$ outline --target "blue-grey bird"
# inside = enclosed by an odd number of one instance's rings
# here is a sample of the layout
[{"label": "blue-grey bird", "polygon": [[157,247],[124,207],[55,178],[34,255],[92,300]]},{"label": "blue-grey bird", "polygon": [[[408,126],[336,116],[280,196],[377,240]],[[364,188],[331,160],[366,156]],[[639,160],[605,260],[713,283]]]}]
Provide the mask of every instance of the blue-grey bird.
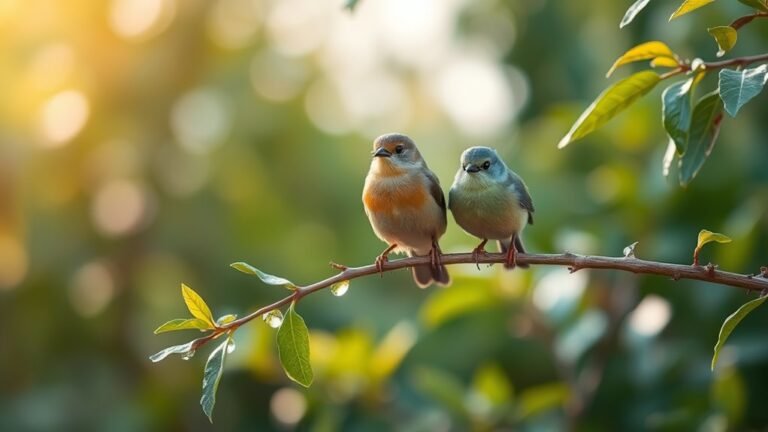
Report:
[{"label": "blue-grey bird", "polygon": [[[519,235],[527,224],[533,224],[534,206],[528,190],[522,179],[505,165],[494,149],[486,147],[472,147],[463,152],[460,159],[461,164],[449,193],[449,207],[457,224],[470,234],[483,239],[473,251],[476,261],[479,254],[485,254],[484,247],[488,240],[498,240],[500,251],[506,253],[505,268],[512,268],[516,266],[516,252],[526,253]],[[523,264],[519,267],[529,267]]]}]

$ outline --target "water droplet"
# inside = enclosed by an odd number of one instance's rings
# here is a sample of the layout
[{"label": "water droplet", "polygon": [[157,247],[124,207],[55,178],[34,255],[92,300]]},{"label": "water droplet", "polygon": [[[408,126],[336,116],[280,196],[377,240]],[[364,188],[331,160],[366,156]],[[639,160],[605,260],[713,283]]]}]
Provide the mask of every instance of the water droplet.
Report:
[{"label": "water droplet", "polygon": [[194,356],[195,352],[194,350],[186,352],[185,352],[181,354],[181,358],[184,360],[189,360]]},{"label": "water droplet", "polygon": [[348,280],[344,280],[344,281],[339,282],[331,286],[330,290],[333,295],[339,297],[343,296],[348,290],[350,284]]},{"label": "water droplet", "polygon": [[264,313],[263,319],[270,327],[275,328],[279,328],[283,321],[283,315],[281,311],[277,309]]},{"label": "water droplet", "polygon": [[227,354],[230,354],[235,351],[236,347],[236,345],[234,339],[230,338],[229,340],[228,338],[227,349]]}]

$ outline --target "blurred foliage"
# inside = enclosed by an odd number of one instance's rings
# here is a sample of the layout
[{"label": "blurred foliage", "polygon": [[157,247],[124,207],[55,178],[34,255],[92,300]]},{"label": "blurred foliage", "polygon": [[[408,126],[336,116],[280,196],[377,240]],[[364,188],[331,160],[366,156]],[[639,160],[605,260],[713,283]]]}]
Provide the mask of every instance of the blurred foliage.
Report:
[{"label": "blurred foliage", "polygon": [[[631,3],[602,0],[587,2],[468,0],[109,0],[0,0],[0,312],[0,430],[213,430],[199,406],[203,362],[215,345],[186,362],[175,356],[155,365],[146,356],[186,338],[177,332],[155,337],[151,332],[169,318],[189,316],[178,296],[179,281],[192,285],[218,315],[243,315],[286,294],[227,267],[240,259],[301,285],[334,274],[326,263],[369,264],[383,247],[371,232],[359,201],[373,137],[397,130],[412,136],[444,187],[449,184],[462,150],[471,145],[492,145],[527,182],[537,208],[537,222],[523,234],[531,251],[616,255],[635,240],[637,257],[688,264],[702,226],[730,236],[731,245],[703,249],[700,258],[736,272],[754,273],[768,257],[768,153],[764,93],[722,126],[720,143],[687,190],[661,175],[667,139],[659,111],[659,87],[573,147],[555,148],[578,114],[606,85],[604,73],[622,53],[644,41],[661,40],[685,58],[715,56],[712,38],[706,31],[745,13],[741,3],[719,1],[667,23],[679,2],[652,2],[621,31],[617,25]],[[539,268],[512,272],[470,265],[450,267],[455,283],[448,289],[417,290],[406,270],[353,281],[344,297],[318,292],[296,307],[309,325],[314,384],[305,390],[283,376],[275,347],[276,331],[260,320],[243,327],[233,338],[239,349],[228,355],[216,403],[215,430],[560,430],[756,430],[768,425],[762,402],[768,395],[768,347],[764,343],[768,315],[760,308],[743,320],[722,351],[714,373],[710,372],[711,351],[723,319],[749,298],[733,288],[616,273]],[[766,20],[756,20],[741,31],[729,56],[751,55],[766,50]],[[476,241],[451,222],[441,244],[445,252],[470,250]],[[634,63],[616,71],[618,81],[642,68]],[[707,77],[698,85],[716,88],[718,76]]]}]

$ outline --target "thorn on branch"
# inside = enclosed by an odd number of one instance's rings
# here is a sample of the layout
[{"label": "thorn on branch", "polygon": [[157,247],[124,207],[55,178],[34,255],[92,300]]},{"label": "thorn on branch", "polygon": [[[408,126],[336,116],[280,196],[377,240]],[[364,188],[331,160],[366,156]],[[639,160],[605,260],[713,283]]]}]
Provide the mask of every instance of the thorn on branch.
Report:
[{"label": "thorn on branch", "polygon": [[571,258],[576,256],[576,255],[569,251],[565,251],[564,254],[565,257],[567,257]]},{"label": "thorn on branch", "polygon": [[344,271],[348,270],[348,267],[344,265],[336,263],[332,261],[328,264],[333,268],[342,271]]},{"label": "thorn on branch", "polygon": [[707,273],[709,277],[714,277],[715,275],[715,271],[717,267],[718,266],[714,265],[710,262],[711,263],[708,263],[706,267]]}]

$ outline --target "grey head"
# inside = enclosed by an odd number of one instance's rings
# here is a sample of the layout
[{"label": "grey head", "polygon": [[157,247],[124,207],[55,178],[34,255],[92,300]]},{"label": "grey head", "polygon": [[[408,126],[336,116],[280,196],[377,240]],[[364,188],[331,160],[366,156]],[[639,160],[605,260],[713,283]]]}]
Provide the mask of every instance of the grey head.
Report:
[{"label": "grey head", "polygon": [[475,146],[468,149],[463,152],[460,159],[461,163],[459,174],[464,175],[493,178],[499,180],[505,178],[508,169],[495,150],[488,147]]},{"label": "grey head", "polygon": [[374,141],[372,154],[374,158],[378,158],[382,160],[387,160],[397,166],[423,165],[423,160],[413,140],[406,135],[395,133],[391,133],[380,136]]}]

